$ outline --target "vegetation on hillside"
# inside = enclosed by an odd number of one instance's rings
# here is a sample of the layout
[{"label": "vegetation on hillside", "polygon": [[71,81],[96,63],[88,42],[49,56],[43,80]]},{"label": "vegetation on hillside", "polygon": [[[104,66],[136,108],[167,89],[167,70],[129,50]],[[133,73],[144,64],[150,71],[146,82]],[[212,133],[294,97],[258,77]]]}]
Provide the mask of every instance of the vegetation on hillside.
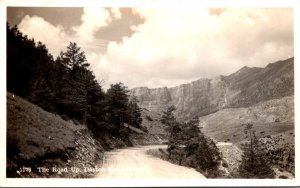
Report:
[{"label": "vegetation on hillside", "polygon": [[17,27],[10,27],[7,23],[7,90],[33,103],[50,112],[61,115],[65,120],[72,119],[76,122],[86,125],[96,136],[98,132],[107,132],[121,138],[126,140],[128,137],[125,123],[137,127],[141,126],[141,110],[137,104],[136,98],[130,98],[127,87],[121,83],[112,84],[105,94],[102,87],[93,74],[89,67],[85,54],[75,42],[70,42],[65,52],[64,50],[55,60],[48,50],[45,45],[40,42],[36,43],[34,39],[30,39],[19,31]]},{"label": "vegetation on hillside", "polygon": [[286,134],[283,138],[287,142],[294,143],[294,133],[289,134],[294,131],[294,95],[278,99],[274,99],[262,102],[248,108],[228,108],[220,110],[218,112],[205,116],[200,117],[200,126],[203,127],[202,131],[209,136],[220,142],[230,142],[234,143],[238,145],[244,138],[244,128],[243,124],[246,122],[251,122],[253,125],[253,129],[255,129],[257,133],[257,137],[262,138],[271,135],[282,134]]},{"label": "vegetation on hillside", "polygon": [[182,123],[177,121],[173,114],[175,107],[171,106],[164,112],[161,119],[162,123],[167,124],[168,140],[168,160],[178,163],[180,165],[188,166],[196,169],[202,173],[207,177],[219,177],[221,172],[219,171],[219,167],[221,159],[221,155],[218,149],[213,140],[208,137],[204,135],[198,127],[199,122],[197,117],[187,122]]},{"label": "vegetation on hillside", "polygon": [[[62,51],[55,60],[49,52],[45,45],[40,42],[36,42],[20,32],[17,27],[10,27],[7,23],[7,88],[8,92],[7,119],[8,124],[7,137],[8,177],[15,177],[16,170],[24,164],[31,166],[45,164],[44,158],[59,160],[56,164],[65,165],[73,165],[70,159],[78,159],[75,165],[79,165],[80,161],[97,160],[102,157],[96,155],[104,150],[132,144],[130,140],[130,131],[134,129],[137,134],[134,139],[137,141],[143,139],[152,142],[155,138],[151,133],[160,131],[163,139],[165,134],[162,130],[164,126],[157,126],[159,119],[153,112],[144,113],[145,118],[144,125],[142,125],[142,110],[138,105],[138,99],[134,96],[130,96],[128,88],[122,83],[112,84],[109,89],[105,92],[91,70],[84,51],[74,42],[70,42],[65,51]],[[165,125],[168,136],[168,146],[167,151],[160,151],[166,159],[175,163],[194,168],[199,171],[207,177],[221,177],[222,173],[219,168],[222,160],[222,156],[213,140],[206,136],[198,126],[200,118],[196,117],[186,122],[178,122],[173,113],[176,108],[173,106],[164,111],[160,121]],[[268,128],[264,127],[257,136],[251,123],[246,125],[245,132],[247,141],[242,145],[243,154],[240,166],[234,176],[244,178],[274,178],[274,167],[294,173],[295,165],[295,149],[293,144],[281,144],[282,138],[263,135],[266,131],[273,128],[270,123]],[[277,82],[286,86],[277,94],[278,86],[272,88],[270,98],[253,91],[246,101],[234,100],[230,106],[242,106],[257,98],[256,102],[266,99],[285,96],[286,88],[292,94],[293,82],[293,76],[281,77]],[[232,140],[228,137],[225,141],[240,141],[239,133],[230,134],[233,129],[237,133],[240,127],[234,126],[231,130],[227,129],[228,133],[221,132],[223,137],[230,135]],[[278,127],[282,124],[282,130],[289,130],[292,125],[288,126],[277,117],[272,123]],[[251,80],[248,85],[239,95],[246,96],[248,89],[257,82]],[[91,132],[94,137],[98,139],[99,144],[95,144],[93,139],[82,132]],[[260,74],[262,75],[271,71],[270,67],[279,66],[276,62]],[[22,100],[17,95],[42,108],[42,110]],[[236,82],[238,75],[231,75],[229,82]],[[260,83],[257,87],[266,90],[265,84]],[[146,138],[144,134],[149,131],[152,137]],[[242,79],[237,85],[243,85],[246,80]],[[88,148],[96,151],[90,152],[81,148]],[[82,155],[89,155],[94,156],[87,159]],[[83,144],[83,140],[89,140],[89,143]],[[241,117],[236,116],[241,121],[245,121]],[[100,151],[94,148],[104,147]],[[214,125],[220,130],[219,124]],[[291,62],[288,67],[294,67]],[[52,113],[45,113],[43,109]],[[266,83],[271,82],[269,77]],[[225,125],[223,121],[218,121]]]},{"label": "vegetation on hillside", "polygon": [[295,156],[294,149],[294,145],[287,144],[281,145],[280,142],[282,138],[280,137],[273,137],[269,136],[264,138],[259,139],[256,134],[256,132],[253,128],[253,124],[249,123],[245,124],[245,128],[244,132],[246,136],[245,138],[246,140],[242,145],[243,154],[242,155],[242,159],[239,168],[238,168],[236,176],[240,178],[256,178],[254,179],[263,178],[275,178],[274,168],[280,168],[280,170],[285,170],[290,172],[294,175]]},{"label": "vegetation on hillside", "polygon": [[[293,174],[295,174],[295,145],[292,143],[285,142],[285,140],[282,135],[276,136],[270,136],[260,139],[263,144],[266,145],[267,151],[266,155],[267,155],[270,160],[270,163],[275,167],[281,169],[279,170],[284,170],[289,172]],[[291,133],[290,136],[292,137]]]},{"label": "vegetation on hillside", "polygon": [[239,176],[243,178],[274,178],[274,173],[270,162],[266,156],[266,152],[267,150],[266,146],[262,143],[260,142],[255,133],[255,130],[253,130],[253,125],[251,124],[247,124],[245,128],[245,134],[246,134],[249,141],[244,143],[242,146],[243,153],[242,157],[242,161],[238,169]]},{"label": "vegetation on hillside", "polygon": [[[82,171],[77,173],[65,172],[56,172],[51,169],[54,167],[59,168],[74,167],[82,169],[85,167],[94,167],[94,165],[100,162],[103,156],[104,149],[96,140],[91,137],[91,135],[85,126],[81,125],[77,125],[72,121],[64,121],[60,116],[47,112],[33,104],[15,95],[8,92],[7,95],[7,161],[6,165],[7,171],[7,177],[11,178],[22,177],[28,178],[31,177],[66,177],[70,178],[79,177],[92,177],[95,173],[86,173]],[[40,167],[50,169],[43,172],[38,171]]]},{"label": "vegetation on hillside", "polygon": [[[127,87],[121,83],[112,84],[106,93],[91,71],[84,51],[74,42],[70,42],[65,51],[61,52],[55,60],[44,44],[29,38],[18,30],[17,26],[11,27],[7,24],[7,80],[8,100],[7,109],[8,113],[7,130],[7,177],[41,177],[40,173],[32,172],[28,174],[20,173],[19,168],[25,165],[35,170],[38,165],[48,167],[54,166],[61,167],[71,166],[84,167],[93,167],[102,157],[100,152],[118,147],[131,145],[129,125],[139,128],[142,122],[141,115],[141,110],[137,104],[136,98],[129,96]],[[50,177],[89,177],[91,173],[81,174],[53,174],[45,173],[41,176]],[[90,134],[100,142],[95,145],[95,140],[89,136]],[[26,100],[22,100],[18,96]],[[34,105],[38,105],[41,109]]]}]

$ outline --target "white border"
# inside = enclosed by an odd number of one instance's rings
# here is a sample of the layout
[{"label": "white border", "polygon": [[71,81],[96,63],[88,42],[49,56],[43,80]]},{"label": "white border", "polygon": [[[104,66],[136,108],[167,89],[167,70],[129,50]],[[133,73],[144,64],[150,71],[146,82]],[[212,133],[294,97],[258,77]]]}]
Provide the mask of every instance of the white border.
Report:
[{"label": "white border", "polygon": [[[299,136],[299,128],[297,127],[299,123],[299,112],[300,102],[296,96],[299,96],[299,70],[297,54],[300,54],[299,47],[299,35],[300,31],[299,27],[300,9],[300,1],[294,0],[267,0],[263,1],[259,0],[208,0],[204,1],[188,0],[183,1],[165,0],[84,0],[69,0],[65,1],[57,0],[0,0],[0,22],[1,26],[0,33],[0,78],[1,82],[0,87],[0,125],[0,148],[2,148],[0,152],[0,186],[11,186],[15,187],[22,186],[30,187],[35,186],[51,186],[56,187],[60,186],[73,187],[79,187],[102,186],[106,187],[117,186],[121,187],[128,186],[222,186],[226,187],[239,186],[299,186],[300,184],[299,158],[299,148],[296,143],[300,143]],[[115,179],[111,180],[97,179],[43,179],[39,178],[27,179],[12,179],[6,178],[6,117],[6,41],[6,14],[6,8],[10,6],[25,7],[84,7],[91,6],[114,7],[163,7],[186,6],[222,7],[241,8],[294,8],[294,42],[295,50],[294,54],[295,58],[295,88],[295,131],[296,160],[295,179],[291,180],[272,179],[262,180],[225,179],[217,179],[199,180],[191,179],[185,180],[163,179],[149,179],[137,180]]]}]

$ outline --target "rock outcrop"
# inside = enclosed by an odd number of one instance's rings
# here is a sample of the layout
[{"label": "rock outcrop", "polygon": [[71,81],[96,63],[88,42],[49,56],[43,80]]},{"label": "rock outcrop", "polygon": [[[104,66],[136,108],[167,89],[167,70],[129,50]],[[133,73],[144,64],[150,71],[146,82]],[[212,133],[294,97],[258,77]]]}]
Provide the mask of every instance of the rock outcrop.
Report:
[{"label": "rock outcrop", "polygon": [[260,102],[283,97],[293,95],[294,91],[294,58],[269,64],[264,68],[250,68],[245,66],[238,71],[228,76],[219,76],[212,79],[202,79],[175,87],[170,88],[164,87],[162,88],[150,89],[146,87],[135,88],[131,90],[131,95],[137,96],[141,107],[151,111],[160,112],[173,104],[176,108],[176,115],[179,120],[186,120],[195,116],[204,116],[224,108],[248,107]]}]

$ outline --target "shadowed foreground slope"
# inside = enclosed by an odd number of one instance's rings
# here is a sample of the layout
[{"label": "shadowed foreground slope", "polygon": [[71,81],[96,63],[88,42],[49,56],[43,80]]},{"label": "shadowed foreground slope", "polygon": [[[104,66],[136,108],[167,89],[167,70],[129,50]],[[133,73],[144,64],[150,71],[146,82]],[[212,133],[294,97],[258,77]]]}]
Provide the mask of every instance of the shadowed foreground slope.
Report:
[{"label": "shadowed foreground slope", "polygon": [[[71,121],[64,121],[60,116],[49,113],[38,107],[37,106],[10,93],[7,93],[7,177],[89,177],[93,175],[88,173],[78,173],[64,172],[60,173],[51,171],[53,167],[67,168],[72,167],[76,167],[80,168],[87,167],[93,167],[102,157],[104,151],[91,136],[88,131],[87,128],[82,125],[76,125]],[[36,167],[44,167],[49,168],[50,172],[44,173],[39,173]],[[22,173],[19,168],[24,166],[31,168],[31,172],[27,171]]]}]

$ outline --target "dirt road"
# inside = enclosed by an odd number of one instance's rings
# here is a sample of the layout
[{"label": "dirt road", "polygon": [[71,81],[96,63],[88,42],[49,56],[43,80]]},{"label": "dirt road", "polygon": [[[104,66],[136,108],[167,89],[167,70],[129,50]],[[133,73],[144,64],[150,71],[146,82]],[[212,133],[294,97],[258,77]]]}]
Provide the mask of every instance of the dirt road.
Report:
[{"label": "dirt road", "polygon": [[147,149],[155,149],[165,147],[160,145],[161,146],[154,146],[136,147],[125,149],[120,149],[105,153],[105,156],[102,168],[103,170],[95,177],[100,178],[139,178],[143,179],[156,178],[190,178],[205,179],[205,177],[194,169],[180,166],[165,161],[146,154]]}]

